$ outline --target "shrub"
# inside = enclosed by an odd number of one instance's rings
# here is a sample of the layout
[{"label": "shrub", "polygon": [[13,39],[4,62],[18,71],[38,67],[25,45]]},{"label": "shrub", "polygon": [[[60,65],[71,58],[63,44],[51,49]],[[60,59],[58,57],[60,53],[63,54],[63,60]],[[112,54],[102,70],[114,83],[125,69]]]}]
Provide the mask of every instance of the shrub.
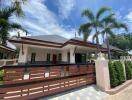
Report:
[{"label": "shrub", "polygon": [[126,72],[126,76],[127,80],[132,79],[132,62],[128,61],[126,61],[125,64]]},{"label": "shrub", "polygon": [[113,66],[112,62],[109,62],[109,69],[110,77],[110,81],[111,87],[116,87],[118,85],[118,81],[116,73],[115,66]]},{"label": "shrub", "polygon": [[113,63],[113,66],[115,66],[116,74],[117,74],[118,84],[120,84],[124,82],[125,80],[124,72],[123,67],[123,66],[120,61],[117,61]]},{"label": "shrub", "polygon": [[114,61],[116,62],[111,63],[113,62],[109,62],[109,67],[110,79],[111,87],[115,87],[123,83],[125,79],[123,67],[120,61]]},{"label": "shrub", "polygon": [[0,82],[3,81],[3,77],[4,71],[2,70],[0,70]]}]

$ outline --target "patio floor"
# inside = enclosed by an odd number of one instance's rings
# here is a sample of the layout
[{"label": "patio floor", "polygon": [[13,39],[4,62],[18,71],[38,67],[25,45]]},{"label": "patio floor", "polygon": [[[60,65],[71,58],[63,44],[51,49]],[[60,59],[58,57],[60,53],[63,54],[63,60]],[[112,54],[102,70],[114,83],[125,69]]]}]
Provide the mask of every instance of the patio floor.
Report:
[{"label": "patio floor", "polygon": [[79,89],[75,89],[67,92],[63,92],[63,93],[48,97],[40,99],[38,100],[101,100],[105,97],[109,95],[105,93],[100,90],[95,86],[97,85],[92,85],[90,86],[84,87]]}]

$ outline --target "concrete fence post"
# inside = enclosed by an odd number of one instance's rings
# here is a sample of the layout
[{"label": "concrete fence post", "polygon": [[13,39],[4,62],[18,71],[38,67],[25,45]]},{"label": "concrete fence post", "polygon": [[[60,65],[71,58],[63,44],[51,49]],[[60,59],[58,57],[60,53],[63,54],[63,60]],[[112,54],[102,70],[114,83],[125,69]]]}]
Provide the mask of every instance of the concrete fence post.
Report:
[{"label": "concrete fence post", "polygon": [[104,91],[106,91],[110,89],[110,82],[109,71],[108,60],[105,59],[101,53],[99,53],[98,56],[97,60],[95,61],[96,75],[96,82],[98,87]]}]

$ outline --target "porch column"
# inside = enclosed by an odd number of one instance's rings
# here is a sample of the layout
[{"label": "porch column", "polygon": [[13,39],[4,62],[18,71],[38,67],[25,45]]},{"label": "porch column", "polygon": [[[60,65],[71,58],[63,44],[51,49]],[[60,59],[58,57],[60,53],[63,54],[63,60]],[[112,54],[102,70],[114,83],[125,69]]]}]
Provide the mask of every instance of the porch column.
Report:
[{"label": "porch column", "polygon": [[[27,56],[28,56],[28,48],[27,45],[23,45],[23,51],[22,51],[22,46],[20,47],[19,58],[18,58],[18,63],[26,63],[27,62]],[[23,52],[23,53],[22,53]]]},{"label": "porch column", "polygon": [[74,49],[76,48],[72,47],[74,48],[70,48],[70,63],[75,63],[75,56]]},{"label": "porch column", "polygon": [[67,59],[68,59],[67,56],[68,51],[64,50],[63,49],[62,56],[62,61],[64,62],[68,62]]}]

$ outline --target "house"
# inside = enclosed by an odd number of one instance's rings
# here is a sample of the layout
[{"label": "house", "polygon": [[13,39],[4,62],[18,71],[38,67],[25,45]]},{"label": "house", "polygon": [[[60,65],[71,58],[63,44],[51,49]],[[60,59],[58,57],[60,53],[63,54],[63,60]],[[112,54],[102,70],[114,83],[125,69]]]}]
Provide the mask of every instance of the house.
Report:
[{"label": "house", "polygon": [[[124,55],[124,53],[125,51],[117,47],[111,45],[109,46],[111,53],[111,58],[114,59],[120,59],[120,56]],[[104,42],[102,45],[103,48],[107,49],[107,46]],[[105,54],[108,52],[104,51]]]},{"label": "house", "polygon": [[16,50],[5,45],[0,44],[0,59],[12,59],[16,57]]},{"label": "house", "polygon": [[[97,55],[98,52],[97,45],[93,43],[89,42],[85,42],[81,39],[76,37],[77,38],[67,39],[58,35],[41,35],[39,36],[32,36],[22,37],[18,39],[19,38],[14,38],[10,39],[10,42],[16,45],[20,50],[19,54],[18,63],[36,63],[34,64],[41,63],[54,63],[52,64],[61,63],[86,63],[88,60],[88,55],[93,56]],[[101,51],[106,51],[106,49],[102,47],[101,48],[101,44],[100,47]]]}]

